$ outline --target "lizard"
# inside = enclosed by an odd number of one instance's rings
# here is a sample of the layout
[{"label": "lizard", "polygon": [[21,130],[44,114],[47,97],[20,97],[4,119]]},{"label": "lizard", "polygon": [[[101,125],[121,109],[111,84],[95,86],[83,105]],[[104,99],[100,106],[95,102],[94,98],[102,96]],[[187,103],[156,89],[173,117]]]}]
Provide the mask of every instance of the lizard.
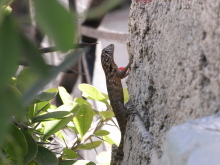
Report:
[{"label": "lizard", "polygon": [[121,79],[125,78],[129,73],[129,69],[131,64],[132,64],[132,59],[128,64],[123,70],[119,70],[117,65],[115,64],[114,59],[114,46],[115,45],[111,44],[102,50],[101,59],[101,63],[105,74],[106,80],[106,84],[110,102],[111,105],[116,118],[121,132],[121,140],[118,148],[116,154],[112,156],[111,165],[117,165],[124,154],[123,151],[124,137],[126,129],[127,120],[128,112],[124,105],[124,99],[123,90],[122,86]]}]

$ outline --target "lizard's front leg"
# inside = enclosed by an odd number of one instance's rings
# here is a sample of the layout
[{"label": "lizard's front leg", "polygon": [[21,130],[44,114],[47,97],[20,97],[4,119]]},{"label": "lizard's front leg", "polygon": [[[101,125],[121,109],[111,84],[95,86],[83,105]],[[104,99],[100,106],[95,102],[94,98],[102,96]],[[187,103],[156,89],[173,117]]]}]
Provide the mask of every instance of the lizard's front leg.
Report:
[{"label": "lizard's front leg", "polygon": [[129,73],[129,71],[128,70],[133,62],[133,60],[130,60],[127,66],[125,67],[124,68],[121,72],[118,68],[116,74],[116,75],[122,79],[126,77]]}]

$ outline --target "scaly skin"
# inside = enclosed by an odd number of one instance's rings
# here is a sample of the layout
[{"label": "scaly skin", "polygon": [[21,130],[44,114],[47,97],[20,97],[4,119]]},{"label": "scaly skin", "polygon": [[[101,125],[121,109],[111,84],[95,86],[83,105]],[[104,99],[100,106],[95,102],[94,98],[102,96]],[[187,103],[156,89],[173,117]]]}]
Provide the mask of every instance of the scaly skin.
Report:
[{"label": "scaly skin", "polygon": [[119,146],[117,152],[112,158],[111,165],[118,165],[119,162],[121,158],[124,154],[123,152],[124,136],[126,129],[128,111],[127,110],[124,106],[124,101],[123,90],[121,82],[121,79],[125,78],[128,74],[128,69],[129,69],[132,62],[131,60],[128,65],[121,71],[118,68],[114,61],[114,46],[115,45],[111,44],[102,50],[101,59],[102,66],[105,73],[106,79],[106,83],[110,102],[116,118],[120,128],[121,134],[121,141]]}]

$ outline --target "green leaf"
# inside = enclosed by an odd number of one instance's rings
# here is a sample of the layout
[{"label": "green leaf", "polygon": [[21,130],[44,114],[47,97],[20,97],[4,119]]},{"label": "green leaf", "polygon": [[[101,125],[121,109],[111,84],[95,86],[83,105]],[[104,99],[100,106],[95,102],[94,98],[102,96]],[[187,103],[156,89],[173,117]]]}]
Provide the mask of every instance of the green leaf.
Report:
[{"label": "green leaf", "polygon": [[104,120],[110,118],[112,118],[114,116],[114,112],[110,111],[102,111],[98,113],[103,117]]},{"label": "green leaf", "polygon": [[7,15],[8,15],[12,12],[12,8],[9,6],[3,5],[5,6],[0,6],[1,7],[4,9],[4,13]]},{"label": "green leaf", "polygon": [[53,70],[51,70],[49,75],[45,78],[40,78],[29,90],[24,93],[22,101],[26,104],[29,104],[32,99],[35,98],[36,94],[37,93],[48,83],[49,83],[51,79],[55,78],[58,74],[59,73],[69,67],[76,64],[77,63],[79,58],[83,52],[87,52],[88,49],[83,49],[85,50],[80,49],[82,50],[72,52],[68,54],[63,62],[58,66],[53,68]]},{"label": "green leaf", "polygon": [[42,165],[58,165],[58,161],[55,155],[49,150],[41,146],[38,146],[38,152],[34,160],[37,164]]},{"label": "green leaf", "polygon": [[6,143],[2,144],[4,145],[2,146],[6,153],[15,160],[18,160],[16,161],[21,162],[23,157],[26,155],[28,147],[27,146],[27,142],[25,137],[23,133],[13,124],[10,127],[10,131],[7,135],[5,139]]},{"label": "green leaf", "polygon": [[94,142],[79,145],[77,148],[77,150],[90,150],[98,147],[98,145],[99,147],[102,142],[103,141],[92,141]]},{"label": "green leaf", "polygon": [[49,104],[50,101],[43,101],[45,102],[34,103],[36,104],[31,104],[29,107],[28,119],[30,120],[34,119],[32,118],[35,117],[39,110],[41,110],[41,112],[46,112],[49,108],[50,110],[53,105]]},{"label": "green leaf", "polygon": [[36,97],[38,100],[42,101],[46,101],[54,99],[57,94],[57,92],[58,92],[56,88],[51,88],[50,90],[43,92]]},{"label": "green leaf", "polygon": [[129,94],[127,88],[123,88],[124,99],[124,103],[128,102],[129,98]]},{"label": "green leaf", "polygon": [[[5,14],[4,8],[0,7],[0,27],[2,23],[2,22],[4,18]],[[6,1],[8,0],[0,0],[0,6],[2,6],[6,5]]]},{"label": "green leaf", "polygon": [[108,143],[109,145],[116,144],[118,146],[120,145],[114,141],[111,137],[107,135],[108,136],[103,136],[104,141]]},{"label": "green leaf", "polygon": [[42,0],[33,0],[34,4],[37,24],[38,24],[40,29],[45,33],[52,39],[59,50],[63,51],[67,51],[72,48],[76,35],[75,30],[76,32],[76,26],[77,24],[73,21],[75,20],[76,22],[77,18],[73,18],[69,12],[59,3],[55,0],[46,0],[48,1]]},{"label": "green leaf", "polygon": [[58,88],[60,97],[64,105],[66,103],[72,102],[72,98],[69,93],[68,93],[64,87],[59,86]]},{"label": "green leaf", "polygon": [[51,107],[53,105],[49,104],[51,101],[50,99],[49,101],[45,101],[39,102],[34,104],[35,108],[34,106],[35,110],[36,111],[40,110],[45,111]]},{"label": "green leaf", "polygon": [[64,161],[60,161],[59,164],[60,165],[96,165],[96,164],[90,161],[86,160],[68,160]]},{"label": "green leaf", "polygon": [[77,134],[79,134],[76,128],[76,127],[69,125],[68,124],[68,128],[69,128],[74,132]]},{"label": "green leaf", "polygon": [[66,111],[71,112],[75,114],[78,113],[79,109],[79,104],[74,102],[70,102],[72,103],[67,103],[62,105],[55,110],[58,111]]},{"label": "green leaf", "polygon": [[88,104],[86,105],[91,106],[91,104],[84,99],[79,97],[76,97],[74,100],[74,102],[78,103],[79,105]]},{"label": "green leaf", "polygon": [[42,76],[45,77],[49,74],[49,68],[44,61],[44,60],[41,55],[41,53],[27,38],[22,35],[20,35],[23,53],[23,55],[27,61],[30,66],[32,66],[34,70],[37,73]]},{"label": "green leaf", "polygon": [[74,125],[76,126],[78,132],[79,132],[81,140],[83,137],[89,129],[91,125],[93,118],[93,111],[91,107],[86,104],[84,104],[80,106],[80,110],[77,115],[73,118]]},{"label": "green leaf", "polygon": [[109,104],[105,97],[104,95],[103,97],[103,94],[93,86],[92,86],[88,84],[79,84],[79,86],[78,86],[81,91],[83,92],[83,96],[87,98],[89,97],[91,99],[100,101],[104,103],[109,107]]},{"label": "green leaf", "polygon": [[27,68],[23,69],[17,77],[17,82],[16,84],[18,89],[23,93],[27,91],[31,86],[33,86],[34,83],[39,79],[39,75],[30,68]]},{"label": "green leaf", "polygon": [[70,115],[70,116],[60,120],[48,121],[46,124],[44,131],[44,139],[46,139],[53,134],[54,134],[58,131],[65,127],[66,127],[67,124],[73,119],[74,115],[75,115],[78,113],[76,112],[80,110],[80,107],[77,105],[75,105],[73,109],[71,110],[72,114],[74,112],[76,113],[73,115]]},{"label": "green leaf", "polygon": [[27,165],[37,165],[33,160],[32,162]]},{"label": "green leaf", "polygon": [[31,162],[35,157],[38,151],[38,147],[37,144],[30,134],[23,130],[21,130],[25,137],[27,142],[28,148],[27,153],[24,158],[24,164],[27,164]]},{"label": "green leaf", "polygon": [[16,79],[17,78],[13,77],[9,80],[8,84],[13,86],[16,87]]},{"label": "green leaf", "polygon": [[49,137],[54,134],[58,131],[62,129],[73,119],[74,115],[70,115],[70,116],[60,120],[54,120],[46,122],[46,125],[44,131],[44,135],[43,139],[45,140]]},{"label": "green leaf", "polygon": [[25,113],[21,100],[21,94],[19,90],[13,86],[9,85],[8,85],[2,90],[0,90],[0,127],[0,143],[1,145],[4,136],[7,131],[9,124],[11,116],[15,116],[21,119],[23,119],[25,115]]},{"label": "green leaf", "polygon": [[110,134],[110,132],[105,130],[98,130],[100,131],[96,131],[94,134],[94,135],[99,136],[105,136]]},{"label": "green leaf", "polygon": [[[9,111],[8,113],[8,109],[7,104],[5,107],[1,105],[3,104],[1,103],[5,101],[2,99],[0,99],[1,100],[0,102],[0,106],[1,110],[0,111],[0,126],[1,124],[0,131],[0,136],[1,134],[0,139],[0,144],[2,144],[4,135],[7,133],[9,125],[10,117],[11,117]],[[5,103],[3,103],[4,106]]]},{"label": "green leaf", "polygon": [[15,73],[18,67],[17,62],[18,59],[20,54],[19,44],[19,38],[17,32],[17,28],[14,23],[10,16],[5,16],[5,17],[0,27],[0,69],[3,73],[1,74],[0,83],[0,90],[6,82],[10,79],[10,77],[14,76]]},{"label": "green leaf", "polygon": [[107,94],[101,92],[102,94],[106,99],[107,100],[109,100],[109,98]]},{"label": "green leaf", "polygon": [[78,154],[72,150],[67,148],[64,148],[63,151],[63,158],[66,159],[74,159],[78,157]]},{"label": "green leaf", "polygon": [[1,112],[5,111],[7,113],[11,113],[9,114],[17,117],[22,120],[24,119],[25,113],[25,109],[23,105],[22,106],[21,98],[21,94],[19,90],[15,87],[10,85],[7,85],[4,89],[4,90],[0,92],[0,98],[1,96],[0,103],[0,109],[3,111]]},{"label": "green leaf", "polygon": [[45,121],[55,120],[69,117],[70,116],[72,115],[69,115],[73,113],[66,111],[54,111],[56,112],[52,112],[39,116],[38,116],[34,118],[33,117],[32,123],[40,122]]},{"label": "green leaf", "polygon": [[54,134],[56,135],[56,136],[63,140],[63,141],[66,145],[66,141],[64,133],[60,130]]}]

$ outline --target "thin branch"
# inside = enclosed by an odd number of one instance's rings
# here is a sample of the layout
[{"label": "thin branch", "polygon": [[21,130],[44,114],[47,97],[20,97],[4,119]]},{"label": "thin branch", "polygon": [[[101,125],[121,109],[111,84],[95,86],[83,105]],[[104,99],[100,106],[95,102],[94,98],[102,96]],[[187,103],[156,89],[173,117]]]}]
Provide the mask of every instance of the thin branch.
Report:
[{"label": "thin branch", "polygon": [[89,139],[92,144],[93,148],[98,156],[98,152],[97,151],[91,138]]},{"label": "thin branch", "polygon": [[41,142],[37,142],[37,144],[41,144],[54,145],[60,145],[58,144],[51,143]]}]

